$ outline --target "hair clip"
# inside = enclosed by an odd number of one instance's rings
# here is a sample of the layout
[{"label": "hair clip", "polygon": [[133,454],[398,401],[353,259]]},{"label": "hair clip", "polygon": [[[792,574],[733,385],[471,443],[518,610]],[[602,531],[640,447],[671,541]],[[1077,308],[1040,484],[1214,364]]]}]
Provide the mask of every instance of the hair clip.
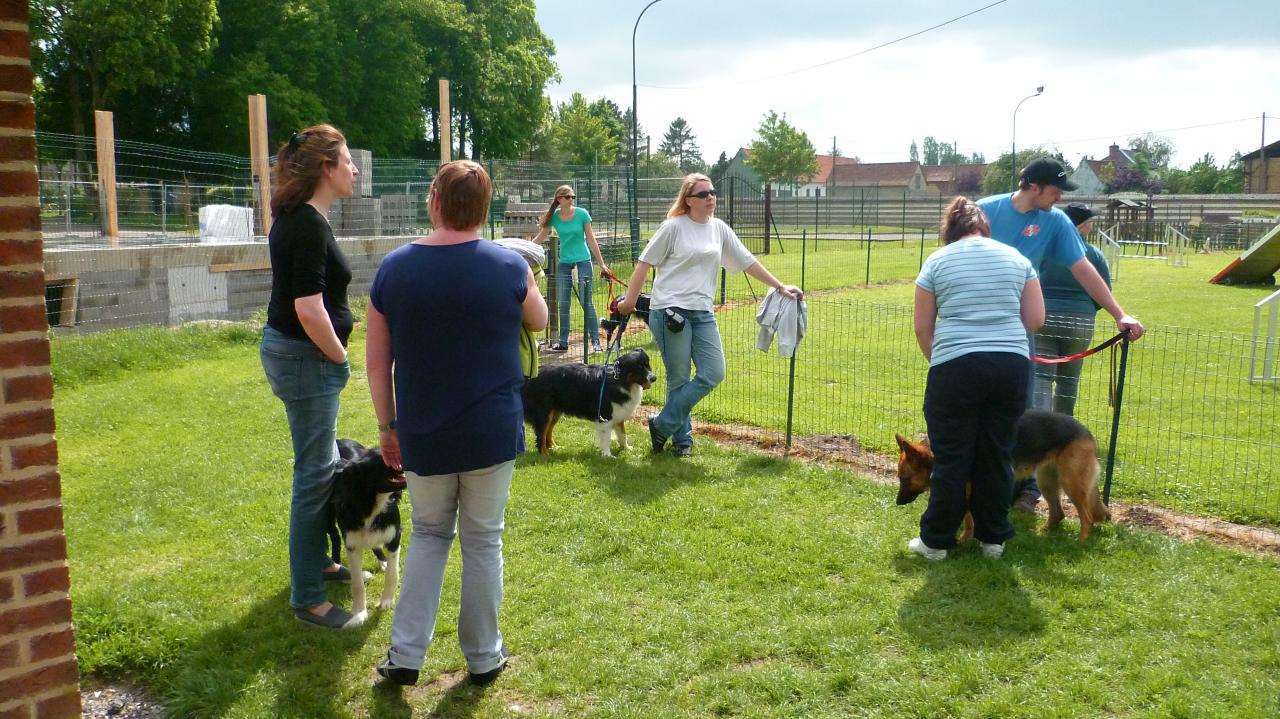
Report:
[{"label": "hair clip", "polygon": [[300,133],[296,132],[291,135],[288,143],[290,147],[295,148],[295,149],[304,143],[308,138],[310,133],[306,132],[302,132]]}]

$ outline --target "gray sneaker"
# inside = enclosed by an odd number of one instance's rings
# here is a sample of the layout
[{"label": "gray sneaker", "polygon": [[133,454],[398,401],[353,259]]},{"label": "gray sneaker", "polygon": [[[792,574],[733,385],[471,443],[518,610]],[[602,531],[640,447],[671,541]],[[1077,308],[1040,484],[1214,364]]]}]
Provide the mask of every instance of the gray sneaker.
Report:
[{"label": "gray sneaker", "polygon": [[1016,498],[1012,504],[1012,508],[1017,511],[1030,514],[1036,513],[1036,508],[1039,498],[1034,495],[1027,493],[1022,493]]}]

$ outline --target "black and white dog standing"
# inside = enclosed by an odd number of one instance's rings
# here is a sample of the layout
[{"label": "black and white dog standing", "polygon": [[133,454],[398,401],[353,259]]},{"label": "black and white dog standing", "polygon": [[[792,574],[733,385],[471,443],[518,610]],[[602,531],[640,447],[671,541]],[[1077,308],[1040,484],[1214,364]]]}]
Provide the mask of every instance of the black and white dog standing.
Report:
[{"label": "black and white dog standing", "polygon": [[384,462],[379,449],[368,449],[351,439],[338,439],[339,458],[335,472],[331,503],[333,522],[330,532],[333,562],[341,561],[336,533],[340,531],[348,556],[348,568],[351,574],[352,612],[358,624],[367,618],[366,597],[362,565],[364,549],[372,550],[385,574],[385,580],[378,607],[386,610],[394,605],[398,581],[398,560],[401,532],[399,500],[406,483],[403,473],[388,467]]},{"label": "black and white dog standing", "polygon": [[639,405],[644,391],[656,380],[647,353],[641,349],[633,349],[623,354],[613,363],[605,365],[589,365],[581,363],[566,363],[543,367],[537,376],[529,379],[523,389],[524,417],[534,428],[539,452],[546,455],[554,444],[551,433],[562,414],[594,421],[598,447],[603,456],[611,457],[611,435],[616,436],[621,450],[628,450],[624,425]]}]

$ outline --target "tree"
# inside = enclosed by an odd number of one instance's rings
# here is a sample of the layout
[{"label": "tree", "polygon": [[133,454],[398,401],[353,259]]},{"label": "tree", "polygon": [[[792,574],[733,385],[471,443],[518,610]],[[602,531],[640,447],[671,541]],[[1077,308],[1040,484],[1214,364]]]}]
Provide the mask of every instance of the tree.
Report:
[{"label": "tree", "polygon": [[916,142],[913,139],[910,146],[909,153],[909,160],[912,162],[919,162],[919,154]]},{"label": "tree", "polygon": [[722,180],[730,162],[726,152],[722,151],[717,160],[710,168],[707,174],[712,179],[713,183],[718,185]]},{"label": "tree", "polygon": [[938,165],[941,152],[940,144],[931,136],[925,136],[923,143],[923,165]]},{"label": "tree", "polygon": [[682,173],[697,172],[703,170],[705,166],[693,132],[683,118],[677,117],[670,124],[659,146],[659,151],[664,153],[676,159]]},{"label": "tree", "polygon": [[1061,153],[1057,151],[1050,153],[1042,149],[1032,148],[1018,151],[1017,162],[1011,163],[1010,153],[1003,153],[992,163],[988,165],[982,179],[981,188],[985,194],[995,194],[1009,192],[1016,187],[1015,179],[1022,168],[1038,157],[1049,157],[1059,162],[1065,167],[1069,167]]},{"label": "tree", "polygon": [[682,175],[677,159],[659,151],[646,157],[641,160],[638,174],[643,177],[650,178],[669,178],[678,177]]},{"label": "tree", "polygon": [[611,134],[604,120],[592,113],[581,93],[574,93],[569,101],[561,104],[557,109],[552,131],[552,141],[558,157],[571,164],[587,165],[596,163],[611,165],[622,148],[618,142]]},{"label": "tree", "polygon": [[1218,180],[1214,187],[1213,192],[1218,193],[1238,193],[1243,192],[1245,175],[1242,154],[1237,150],[1226,165],[1219,173]]},{"label": "tree", "polygon": [[132,0],[128,4],[94,0],[32,0],[31,27],[34,43],[32,64],[41,84],[39,119],[40,128],[89,135],[93,110],[113,110],[118,134],[167,139],[185,133],[184,93],[209,63],[217,0]]},{"label": "tree", "polygon": [[1151,133],[1129,139],[1128,144],[1133,153],[1135,163],[1143,175],[1148,174],[1152,171],[1159,171],[1167,168],[1174,152],[1171,142],[1166,138]]},{"label": "tree", "polygon": [[817,173],[818,169],[814,147],[805,133],[796,129],[787,122],[785,115],[780,116],[770,109],[757,129],[757,136],[752,143],[747,163],[756,174],[770,184],[797,185]]}]

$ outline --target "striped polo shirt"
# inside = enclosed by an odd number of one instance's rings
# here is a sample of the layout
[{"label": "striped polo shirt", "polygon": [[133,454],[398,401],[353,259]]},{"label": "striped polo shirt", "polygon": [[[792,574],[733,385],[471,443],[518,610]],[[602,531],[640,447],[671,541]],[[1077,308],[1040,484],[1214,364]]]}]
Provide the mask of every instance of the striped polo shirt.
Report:
[{"label": "striped polo shirt", "polygon": [[916,281],[917,286],[936,296],[937,314],[930,365],[937,365],[963,355],[975,352],[1008,352],[1028,356],[1027,334],[1021,320],[1021,296],[1026,283],[1038,277],[1031,263],[1016,250],[995,240],[975,235],[955,241],[932,254],[925,262]]}]

